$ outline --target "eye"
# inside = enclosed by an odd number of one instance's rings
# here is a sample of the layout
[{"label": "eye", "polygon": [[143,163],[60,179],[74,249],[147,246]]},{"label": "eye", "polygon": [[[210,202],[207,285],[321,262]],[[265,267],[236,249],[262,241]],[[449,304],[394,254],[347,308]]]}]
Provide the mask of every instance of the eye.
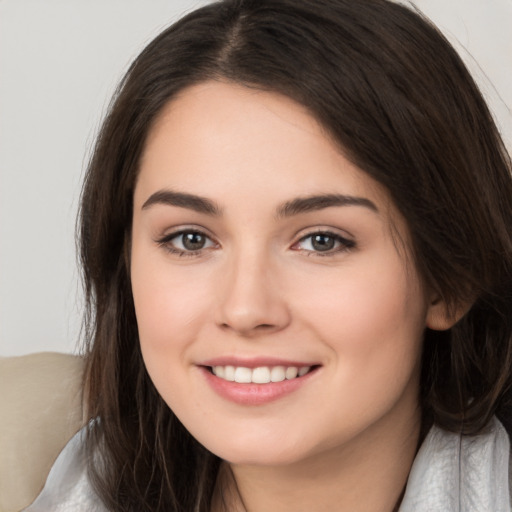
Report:
[{"label": "eye", "polygon": [[207,235],[197,230],[183,230],[168,235],[157,241],[158,244],[164,246],[169,252],[181,255],[193,255],[210,248],[216,245]]},{"label": "eye", "polygon": [[335,233],[322,231],[310,234],[301,238],[292,248],[295,249],[323,255],[328,255],[337,253],[355,247],[355,242],[347,239]]}]

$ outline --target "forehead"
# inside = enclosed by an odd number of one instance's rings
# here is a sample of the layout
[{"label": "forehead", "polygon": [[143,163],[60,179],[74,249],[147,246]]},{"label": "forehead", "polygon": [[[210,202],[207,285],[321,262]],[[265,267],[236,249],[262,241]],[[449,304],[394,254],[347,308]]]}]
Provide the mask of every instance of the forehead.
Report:
[{"label": "forehead", "polygon": [[236,197],[253,201],[255,197],[285,201],[291,197],[323,193],[337,193],[367,196],[380,204],[380,210],[389,211],[392,206],[385,189],[346,158],[339,147],[305,107],[282,95],[224,82],[211,81],[187,88],[165,106],[150,130],[142,156],[135,200],[141,201],[157,189],[166,188],[178,189],[221,201]]}]

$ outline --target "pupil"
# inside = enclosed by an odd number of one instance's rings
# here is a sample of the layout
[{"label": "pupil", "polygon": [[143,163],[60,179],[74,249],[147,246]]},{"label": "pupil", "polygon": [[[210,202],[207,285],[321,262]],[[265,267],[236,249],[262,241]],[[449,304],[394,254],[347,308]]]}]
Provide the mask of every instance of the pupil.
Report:
[{"label": "pupil", "polygon": [[318,234],[320,235],[314,235],[312,241],[312,245],[315,250],[322,251],[326,251],[330,250],[334,248],[335,241],[333,237],[326,235]]},{"label": "pupil", "polygon": [[203,248],[205,244],[205,237],[198,233],[188,233],[184,234],[182,239],[184,247],[189,250],[198,250]]}]

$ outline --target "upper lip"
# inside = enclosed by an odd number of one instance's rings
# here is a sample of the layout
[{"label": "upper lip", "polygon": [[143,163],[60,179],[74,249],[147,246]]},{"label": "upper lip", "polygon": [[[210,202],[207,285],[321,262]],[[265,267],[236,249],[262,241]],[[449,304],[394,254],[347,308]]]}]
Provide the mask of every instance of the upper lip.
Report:
[{"label": "upper lip", "polygon": [[315,362],[285,359],[272,357],[254,357],[248,358],[229,356],[220,356],[200,362],[197,366],[205,366],[209,367],[220,366],[228,366],[252,368],[281,366],[288,367],[309,367],[319,365]]}]

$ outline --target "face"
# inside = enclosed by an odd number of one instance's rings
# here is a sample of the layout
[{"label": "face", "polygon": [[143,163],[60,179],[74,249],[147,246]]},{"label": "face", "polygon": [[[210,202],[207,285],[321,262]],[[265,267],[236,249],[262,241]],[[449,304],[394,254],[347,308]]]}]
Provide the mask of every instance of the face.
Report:
[{"label": "face", "polygon": [[404,223],[383,188],[347,160],[317,122],[301,106],[280,95],[220,82],[207,82],[185,90],[164,108],[147,139],[135,192],[131,257],[131,277],[142,352],[147,369],[159,393],[195,438],[218,456],[236,464],[281,465],[349,447],[370,432],[379,434],[417,418],[419,368],[422,338],[429,309],[428,297],[407,254],[408,233]]}]

